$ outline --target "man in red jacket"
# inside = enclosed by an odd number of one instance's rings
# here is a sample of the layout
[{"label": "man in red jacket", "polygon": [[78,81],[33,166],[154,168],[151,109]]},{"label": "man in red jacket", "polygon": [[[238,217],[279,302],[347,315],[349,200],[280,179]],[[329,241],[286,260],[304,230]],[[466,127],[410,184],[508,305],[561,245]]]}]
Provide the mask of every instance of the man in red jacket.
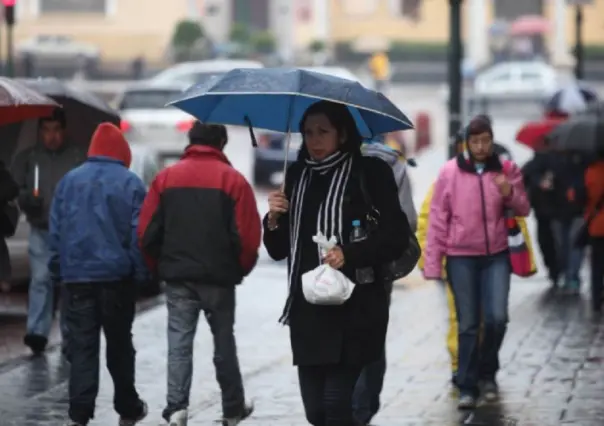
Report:
[{"label": "man in red jacket", "polygon": [[141,248],[150,266],[160,280],[167,283],[166,290],[168,313],[168,385],[167,406],[162,414],[170,426],[186,426],[193,364],[193,343],[200,312],[203,310],[214,337],[215,350],[214,361],[218,381],[222,392],[223,426],[234,426],[251,414],[254,407],[246,404],[233,331],[235,316],[235,288],[252,270],[256,264],[261,238],[261,222],[252,188],[243,176],[231,166],[223,151],[228,139],[225,126],[196,123],[189,133],[190,143],[180,161],[160,172],[152,184],[140,214],[138,233]]}]

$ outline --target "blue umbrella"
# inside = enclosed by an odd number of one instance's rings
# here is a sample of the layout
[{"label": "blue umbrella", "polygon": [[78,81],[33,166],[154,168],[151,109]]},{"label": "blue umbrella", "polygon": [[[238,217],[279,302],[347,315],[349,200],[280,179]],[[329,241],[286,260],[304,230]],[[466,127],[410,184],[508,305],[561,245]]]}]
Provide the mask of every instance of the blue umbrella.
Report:
[{"label": "blue umbrella", "polygon": [[587,86],[579,84],[568,86],[556,92],[549,100],[546,104],[546,110],[554,112],[558,112],[568,114],[575,114],[586,110],[591,103],[598,101],[598,96],[596,92]]},{"label": "blue umbrella", "polygon": [[378,134],[413,128],[411,121],[388,99],[381,93],[368,89],[357,82],[307,70],[280,68],[264,68],[262,69],[236,69],[220,76],[216,76],[201,84],[192,87],[170,104],[192,115],[202,122],[247,126],[281,132],[298,132],[300,121],[305,111],[314,103],[323,100],[344,104],[348,107],[362,136],[370,138]]}]

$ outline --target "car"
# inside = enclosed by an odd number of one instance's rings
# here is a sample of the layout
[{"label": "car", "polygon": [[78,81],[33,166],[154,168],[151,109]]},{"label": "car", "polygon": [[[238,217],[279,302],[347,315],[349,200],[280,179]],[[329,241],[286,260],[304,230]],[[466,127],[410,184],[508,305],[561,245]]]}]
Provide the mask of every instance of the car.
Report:
[{"label": "car", "polygon": [[241,68],[263,68],[264,66],[261,62],[248,60],[215,59],[203,61],[186,62],[175,65],[162,71],[149,79],[147,80],[152,83],[171,84],[183,84],[187,86],[202,83],[213,77],[222,75],[234,69]]},{"label": "car", "polygon": [[37,35],[19,44],[16,48],[17,57],[23,59],[27,58],[36,62],[53,63],[67,63],[79,66],[89,66],[98,62],[100,58],[100,49],[93,45],[75,40],[72,37],[64,35]]},{"label": "car", "polygon": [[128,142],[132,144],[162,145],[172,144],[181,149],[188,144],[187,134],[194,122],[194,118],[181,110],[174,107],[166,107],[167,103],[178,96],[187,86],[173,83],[150,83],[146,82],[130,85],[114,100],[114,104],[121,117],[121,127]]},{"label": "car", "polygon": [[475,96],[483,98],[511,98],[544,99],[553,94],[559,88],[559,77],[555,69],[543,62],[537,61],[520,61],[518,62],[507,62],[496,65],[482,72],[476,76],[474,84],[474,92]]},{"label": "car", "polygon": [[[264,131],[257,133],[257,138],[258,146],[254,149],[253,172],[253,178],[255,186],[266,187],[274,187],[278,186],[282,183],[284,176],[284,167],[286,160],[288,165],[292,163],[296,160],[299,149],[302,143],[301,135],[294,129],[296,133],[291,133],[290,145],[289,150],[286,150],[285,137],[284,133]],[[360,82],[359,78],[351,71],[344,67],[332,66],[319,66],[315,67],[303,67],[299,69],[317,72],[358,82]]]},{"label": "car", "polygon": [[[2,287],[7,291],[12,286],[22,286],[28,284],[30,277],[30,273],[28,251],[28,242],[30,227],[23,214],[18,225],[15,235],[6,240],[12,267],[12,275],[10,283],[3,283]],[[159,154],[153,148],[142,145],[131,145],[132,157],[132,163],[130,169],[140,177],[148,188],[158,172],[162,167]],[[159,283],[153,283],[148,288],[146,293],[156,293],[160,288]]]}]

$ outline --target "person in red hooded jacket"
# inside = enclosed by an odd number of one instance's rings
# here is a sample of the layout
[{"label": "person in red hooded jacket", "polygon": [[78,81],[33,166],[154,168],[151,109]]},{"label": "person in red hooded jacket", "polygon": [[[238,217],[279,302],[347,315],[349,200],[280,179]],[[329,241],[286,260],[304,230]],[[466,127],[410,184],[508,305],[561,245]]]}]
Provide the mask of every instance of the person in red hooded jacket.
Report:
[{"label": "person in red hooded jacket", "polygon": [[100,330],[104,331],[107,344],[106,354],[107,366],[114,383],[114,408],[120,416],[119,426],[133,426],[147,415],[147,405],[140,399],[135,387],[135,354],[131,331],[134,318],[138,283],[147,282],[149,274],[138,246],[136,231],[140,209],[146,193],[145,186],[139,177],[129,170],[132,155],[129,146],[119,128],[109,123],[101,123],[92,137],[86,162],[63,176],[56,189],[49,216],[50,271],[54,282],[60,282],[65,288],[66,322],[68,333],[68,357],[70,361],[69,388],[69,416],[73,426],[85,426],[93,418],[99,382]]}]

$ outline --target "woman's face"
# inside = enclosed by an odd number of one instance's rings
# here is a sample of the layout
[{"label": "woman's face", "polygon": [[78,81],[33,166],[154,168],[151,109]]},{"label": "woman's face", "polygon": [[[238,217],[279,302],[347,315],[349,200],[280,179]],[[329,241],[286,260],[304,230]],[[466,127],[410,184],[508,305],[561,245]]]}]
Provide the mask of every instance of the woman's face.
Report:
[{"label": "woman's face", "polygon": [[313,115],[309,115],[306,119],[302,130],[306,148],[311,158],[319,161],[326,158],[338,150],[343,141],[341,140],[337,130],[332,124],[325,114],[317,114]]},{"label": "woman's face", "polygon": [[467,142],[469,151],[474,159],[479,162],[483,162],[491,155],[493,147],[493,141],[492,137],[489,132],[484,132],[477,135],[470,135]]}]

